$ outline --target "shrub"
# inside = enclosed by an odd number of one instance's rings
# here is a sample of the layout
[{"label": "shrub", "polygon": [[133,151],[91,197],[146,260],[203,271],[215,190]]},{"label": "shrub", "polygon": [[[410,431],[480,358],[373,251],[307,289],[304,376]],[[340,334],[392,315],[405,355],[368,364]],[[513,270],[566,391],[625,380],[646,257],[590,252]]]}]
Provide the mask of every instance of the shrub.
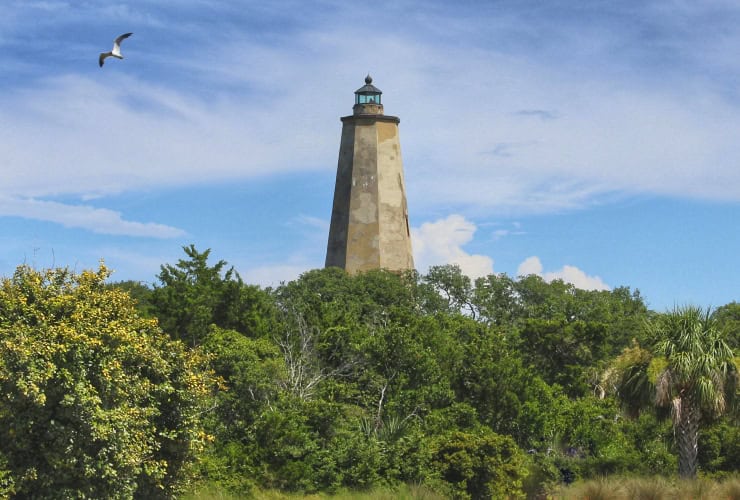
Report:
[{"label": "shrub", "polygon": [[430,445],[431,457],[431,468],[445,484],[450,493],[457,498],[523,498],[522,482],[528,473],[525,456],[510,437],[498,435],[489,430],[481,429],[475,432],[453,431],[433,439]]},{"label": "shrub", "polygon": [[97,272],[85,271],[78,275],[61,268],[40,272],[24,266],[18,268],[12,278],[0,280],[0,451],[7,474],[0,473],[0,486],[9,484],[17,497],[52,498],[63,497],[130,498],[136,495],[149,498],[173,496],[186,481],[188,467],[207,439],[198,420],[215,382],[206,368],[207,358],[160,333],[156,320],[140,318],[130,297],[122,290],[103,287],[109,272],[102,264]]}]

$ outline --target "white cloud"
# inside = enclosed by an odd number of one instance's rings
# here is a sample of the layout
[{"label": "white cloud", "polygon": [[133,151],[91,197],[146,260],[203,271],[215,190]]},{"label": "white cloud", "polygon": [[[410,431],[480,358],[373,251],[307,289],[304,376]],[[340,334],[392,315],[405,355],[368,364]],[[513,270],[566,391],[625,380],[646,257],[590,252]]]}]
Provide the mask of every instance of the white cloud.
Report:
[{"label": "white cloud", "polygon": [[578,288],[586,290],[609,290],[610,288],[599,276],[590,276],[580,269],[574,266],[568,265],[563,266],[560,270],[549,272],[543,272],[544,268],[540,260],[537,256],[531,256],[524,260],[519,266],[517,272],[518,276],[526,276],[532,274],[540,276],[548,283],[558,279],[571,284]]},{"label": "white cloud", "polygon": [[136,222],[124,220],[119,212],[82,205],[71,205],[55,202],[16,198],[0,195],[0,216],[10,216],[59,223],[66,227],[86,229],[99,234],[118,235],[158,238],[173,238],[180,237],[186,234],[183,230],[162,224]]},{"label": "white cloud", "polygon": [[476,230],[476,225],[460,215],[454,214],[434,222],[423,223],[419,228],[412,228],[412,243],[416,268],[422,272],[426,271],[430,265],[456,264],[461,267],[462,272],[473,279],[493,273],[493,261],[490,257],[483,255],[472,255],[466,252],[462,247],[471,241]]},{"label": "white cloud", "polygon": [[565,265],[561,270],[544,274],[544,279],[548,281],[559,279],[572,284],[578,288],[586,290],[608,290],[611,288],[598,276],[590,276],[575,266]]},{"label": "white cloud", "polygon": [[541,262],[539,258],[535,256],[531,256],[524,260],[519,266],[517,270],[517,276],[525,276],[533,274],[536,275],[541,276],[543,271],[543,267]]}]

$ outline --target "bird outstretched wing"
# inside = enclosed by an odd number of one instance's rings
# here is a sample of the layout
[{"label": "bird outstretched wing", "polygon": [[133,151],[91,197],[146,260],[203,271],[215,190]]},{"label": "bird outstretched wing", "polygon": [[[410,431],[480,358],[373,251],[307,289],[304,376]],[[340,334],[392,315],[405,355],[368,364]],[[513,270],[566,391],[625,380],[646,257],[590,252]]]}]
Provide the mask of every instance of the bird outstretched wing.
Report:
[{"label": "bird outstretched wing", "polygon": [[114,42],[114,45],[120,45],[121,42],[125,39],[131,36],[134,33],[125,33],[116,38]]}]

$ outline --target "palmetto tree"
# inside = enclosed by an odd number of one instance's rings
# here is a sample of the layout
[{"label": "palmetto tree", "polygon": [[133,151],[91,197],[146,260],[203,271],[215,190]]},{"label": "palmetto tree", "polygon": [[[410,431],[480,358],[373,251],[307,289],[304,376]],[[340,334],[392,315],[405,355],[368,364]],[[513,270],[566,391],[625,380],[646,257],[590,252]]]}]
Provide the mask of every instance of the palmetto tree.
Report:
[{"label": "palmetto tree", "polygon": [[605,378],[630,409],[645,402],[646,389],[653,393],[655,406],[670,408],[679,455],[679,476],[686,478],[696,477],[699,428],[703,420],[721,415],[727,411],[733,399],[738,378],[738,370],[731,350],[708,310],[693,306],[684,306],[659,316],[648,324],[648,330],[655,342],[652,354],[638,346],[627,349],[616,360]]}]

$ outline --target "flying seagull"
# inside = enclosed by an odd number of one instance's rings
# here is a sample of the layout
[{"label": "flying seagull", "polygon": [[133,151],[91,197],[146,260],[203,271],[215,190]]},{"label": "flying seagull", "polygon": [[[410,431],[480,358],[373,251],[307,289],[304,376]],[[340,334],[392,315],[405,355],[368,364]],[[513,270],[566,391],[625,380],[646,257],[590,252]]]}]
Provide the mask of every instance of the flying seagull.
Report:
[{"label": "flying seagull", "polygon": [[120,43],[125,39],[132,35],[132,33],[125,33],[116,38],[112,50],[109,52],[105,52],[100,54],[99,59],[99,65],[101,68],[104,64],[104,60],[110,56],[120,59],[124,59],[120,51]]}]

